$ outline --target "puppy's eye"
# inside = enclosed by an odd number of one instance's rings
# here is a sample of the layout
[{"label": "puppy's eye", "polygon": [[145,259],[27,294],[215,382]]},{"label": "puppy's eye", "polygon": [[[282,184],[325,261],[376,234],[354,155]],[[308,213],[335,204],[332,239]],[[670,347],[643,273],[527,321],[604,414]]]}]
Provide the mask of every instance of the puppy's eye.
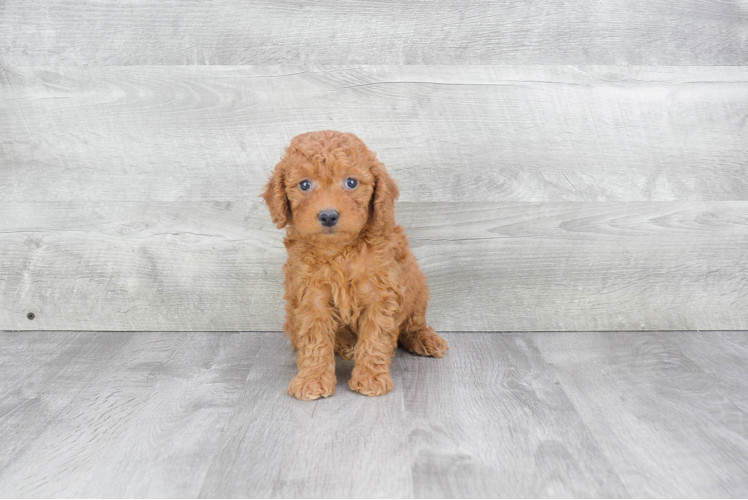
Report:
[{"label": "puppy's eye", "polygon": [[358,181],[356,179],[352,178],[347,178],[345,182],[346,187],[350,189],[353,189],[357,187],[358,183]]},{"label": "puppy's eye", "polygon": [[302,191],[307,191],[311,188],[311,184],[310,181],[306,180],[304,180],[299,183],[299,189]]}]

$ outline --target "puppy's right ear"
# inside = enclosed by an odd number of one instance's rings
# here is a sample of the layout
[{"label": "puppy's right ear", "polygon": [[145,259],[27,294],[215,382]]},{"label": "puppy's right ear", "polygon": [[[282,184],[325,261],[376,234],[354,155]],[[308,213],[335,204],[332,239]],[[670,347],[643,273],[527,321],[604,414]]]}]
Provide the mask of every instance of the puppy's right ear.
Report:
[{"label": "puppy's right ear", "polygon": [[278,228],[283,228],[287,223],[290,216],[290,206],[285,191],[285,164],[281,162],[277,164],[262,196],[269,207],[272,219]]}]

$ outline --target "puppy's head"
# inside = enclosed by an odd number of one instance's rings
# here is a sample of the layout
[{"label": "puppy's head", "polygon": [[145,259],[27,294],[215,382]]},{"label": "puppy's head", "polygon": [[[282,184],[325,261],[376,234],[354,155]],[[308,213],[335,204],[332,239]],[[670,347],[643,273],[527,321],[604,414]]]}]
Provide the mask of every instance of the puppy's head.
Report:
[{"label": "puppy's head", "polygon": [[344,242],[354,238],[365,230],[381,232],[394,223],[394,203],[399,193],[397,186],[388,174],[384,166],[359,138],[352,134],[333,131],[322,131],[303,134],[294,138],[274,170],[263,196],[270,209],[273,222],[280,228],[290,226],[303,238],[319,244]]}]

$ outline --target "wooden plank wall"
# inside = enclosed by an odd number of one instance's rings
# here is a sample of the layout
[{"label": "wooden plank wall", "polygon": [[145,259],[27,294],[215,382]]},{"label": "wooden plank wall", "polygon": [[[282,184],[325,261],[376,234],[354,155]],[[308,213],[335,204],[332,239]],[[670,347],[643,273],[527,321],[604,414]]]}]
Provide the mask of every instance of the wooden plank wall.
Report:
[{"label": "wooden plank wall", "polygon": [[0,8],[0,329],[109,330],[279,330],[282,324],[282,239],[257,196],[285,144],[297,133],[328,128],[355,132],[376,151],[401,186],[398,219],[405,226],[432,288],[431,322],[439,331],[748,329],[748,1],[588,2],[571,9],[566,2],[447,1],[187,2],[164,0],[77,2],[7,0]]}]

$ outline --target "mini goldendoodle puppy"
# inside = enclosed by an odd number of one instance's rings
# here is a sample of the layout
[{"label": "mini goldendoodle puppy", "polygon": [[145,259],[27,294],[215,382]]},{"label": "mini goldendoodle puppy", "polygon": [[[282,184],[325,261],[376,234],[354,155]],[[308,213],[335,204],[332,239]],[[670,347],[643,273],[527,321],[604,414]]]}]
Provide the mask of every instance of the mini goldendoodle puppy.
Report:
[{"label": "mini goldendoodle puppy", "polygon": [[286,322],[283,328],[297,352],[298,375],[289,384],[288,393],[299,399],[310,400],[333,395],[336,385],[334,353],[356,361],[349,384],[351,389],[369,396],[384,395],[392,390],[394,382],[388,370],[398,342],[411,352],[424,356],[444,357],[448,349],[447,343],[425,321],[429,292],[425,277],[412,254],[404,231],[394,221],[394,203],[399,193],[398,188],[374,153],[354,134],[331,131],[304,133],[294,138],[274,170],[263,196],[278,228],[286,227],[285,245],[288,255],[285,271]]}]

